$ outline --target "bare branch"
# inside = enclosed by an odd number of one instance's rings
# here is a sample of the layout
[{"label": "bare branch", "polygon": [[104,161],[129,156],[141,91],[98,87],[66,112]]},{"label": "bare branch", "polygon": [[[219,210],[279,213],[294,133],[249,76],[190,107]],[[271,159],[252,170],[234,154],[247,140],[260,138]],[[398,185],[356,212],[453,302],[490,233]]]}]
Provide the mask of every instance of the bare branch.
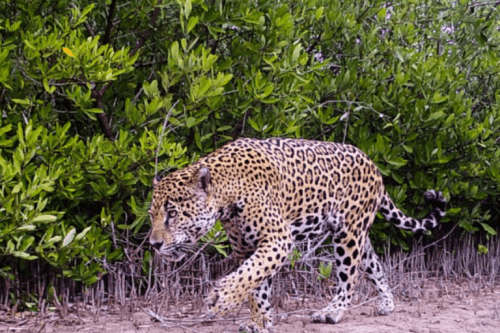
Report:
[{"label": "bare branch", "polygon": [[[102,100],[105,93],[112,83],[113,82],[109,82],[100,89],[102,90],[92,92],[92,96],[96,99],[95,106],[100,109],[104,112],[97,114],[97,117],[100,123],[101,128],[106,137],[111,141],[115,140],[109,125],[109,120],[104,110]],[[150,37],[152,30],[148,29],[144,34],[140,41],[137,44],[135,48],[131,51],[129,55],[132,56],[143,46],[146,40]],[[116,6],[116,0],[113,0],[111,5],[110,10],[108,17],[108,22],[106,32],[108,35],[113,27],[112,20]],[[160,8],[156,7],[151,18],[150,26],[154,25],[158,16],[160,13]],[[109,41],[110,36],[106,35],[104,40],[105,42]],[[158,1],[158,4],[161,4],[161,1]]]},{"label": "bare branch", "polygon": [[96,99],[95,103],[96,107],[102,110],[102,113],[99,113],[96,115],[99,121],[100,125],[102,131],[105,135],[110,141],[114,141],[115,139],[112,133],[111,129],[109,125],[109,120],[105,112],[104,111],[104,107],[102,101],[104,95],[108,88],[109,88],[110,84],[106,84],[101,90],[92,92],[92,96]]},{"label": "bare branch", "polygon": [[114,14],[116,7],[116,0],[112,0],[108,14],[107,19],[107,24],[103,41],[104,44],[108,44],[110,40],[110,37],[111,31],[113,27],[113,20]]},{"label": "bare branch", "polygon": [[[152,29],[147,29],[149,30],[146,30],[141,39],[136,43],[136,47],[130,52],[130,56],[132,56],[143,46],[146,41],[150,36],[152,32]],[[151,19],[150,26],[154,26],[158,17],[160,13],[160,8],[156,7],[151,17]],[[158,1],[158,5],[160,5],[162,1]]]},{"label": "bare branch", "polygon": [[155,160],[155,176],[157,175],[157,171],[158,157],[159,151],[161,148],[161,146],[163,138],[168,121],[176,105],[178,104],[179,100],[177,100],[172,106],[166,116],[163,125],[162,132],[159,139],[158,146],[156,151]]}]

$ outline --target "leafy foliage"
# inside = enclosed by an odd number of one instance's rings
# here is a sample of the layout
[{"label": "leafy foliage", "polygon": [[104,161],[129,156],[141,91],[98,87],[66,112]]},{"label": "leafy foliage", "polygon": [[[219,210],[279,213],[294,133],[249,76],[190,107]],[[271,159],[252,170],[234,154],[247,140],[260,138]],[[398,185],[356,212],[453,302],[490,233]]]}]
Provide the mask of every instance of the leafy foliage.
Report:
[{"label": "leafy foliage", "polygon": [[332,261],[327,264],[321,261],[318,267],[318,271],[319,275],[317,277],[318,280],[328,280],[331,276],[333,265]]},{"label": "leafy foliage", "polygon": [[205,235],[200,238],[200,243],[209,245],[208,246],[216,252],[220,254],[224,257],[228,257],[227,251],[229,247],[228,242],[228,238],[226,233],[221,222],[217,221],[212,229]]},{"label": "leafy foliage", "polygon": [[[297,1],[207,2],[200,0],[155,1],[134,0],[118,6],[117,1],[20,0],[0,2],[0,108],[0,255],[8,259],[0,268],[0,275],[8,277],[10,267],[24,260],[38,260],[61,269],[64,275],[91,285],[98,278],[96,273],[105,271],[103,263],[123,259],[124,238],[132,235],[139,245],[148,229],[147,210],[157,154],[159,171],[180,168],[239,136],[262,137],[284,136],[353,143],[367,153],[382,171],[391,197],[407,214],[419,216],[425,189],[442,189],[452,205],[444,222],[454,221],[465,231],[496,235],[500,173],[499,55],[500,33],[494,24],[500,18],[497,6],[460,1]],[[371,234],[379,246],[388,241],[406,248],[408,233],[393,229],[388,222],[377,220]],[[173,112],[162,145],[158,147],[164,118],[171,108]],[[225,238],[216,238],[216,252],[225,253]]]}]

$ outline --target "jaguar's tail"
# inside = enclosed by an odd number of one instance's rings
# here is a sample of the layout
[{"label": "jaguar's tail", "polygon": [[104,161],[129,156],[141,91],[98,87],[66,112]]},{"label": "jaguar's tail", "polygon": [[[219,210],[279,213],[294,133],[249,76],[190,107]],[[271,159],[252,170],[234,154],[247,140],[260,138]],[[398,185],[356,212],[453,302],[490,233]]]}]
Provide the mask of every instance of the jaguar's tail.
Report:
[{"label": "jaguar's tail", "polygon": [[436,227],[441,219],[446,213],[446,201],[441,192],[437,192],[433,190],[429,190],[424,194],[424,198],[427,204],[432,206],[433,210],[428,215],[421,219],[417,219],[407,216],[397,208],[386,192],[378,209],[384,217],[389,221],[393,223],[399,228],[416,232],[422,232]]}]

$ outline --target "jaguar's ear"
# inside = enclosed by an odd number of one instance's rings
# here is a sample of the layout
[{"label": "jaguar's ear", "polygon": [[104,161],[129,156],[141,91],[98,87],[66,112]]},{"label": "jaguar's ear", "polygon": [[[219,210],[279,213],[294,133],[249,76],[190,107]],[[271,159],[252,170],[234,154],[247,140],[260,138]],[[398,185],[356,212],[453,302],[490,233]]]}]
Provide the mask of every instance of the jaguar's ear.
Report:
[{"label": "jaguar's ear", "polygon": [[196,189],[204,190],[203,191],[208,194],[209,192],[209,188],[212,184],[211,177],[209,169],[205,167],[202,167],[195,173]]},{"label": "jaguar's ear", "polygon": [[157,175],[155,175],[152,182],[152,187],[154,188],[161,180],[161,178]]}]

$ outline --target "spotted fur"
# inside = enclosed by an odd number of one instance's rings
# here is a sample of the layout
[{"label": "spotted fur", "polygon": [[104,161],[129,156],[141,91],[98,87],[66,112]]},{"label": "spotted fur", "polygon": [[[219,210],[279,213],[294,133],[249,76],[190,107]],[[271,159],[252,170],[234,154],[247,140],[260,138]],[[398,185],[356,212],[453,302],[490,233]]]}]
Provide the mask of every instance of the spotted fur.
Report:
[{"label": "spotted fur", "polygon": [[427,230],[436,226],[445,213],[445,201],[441,193],[432,190],[425,193],[424,198],[433,208],[425,218],[419,220],[405,216],[394,204],[385,190],[381,176],[374,163],[360,150],[350,145],[294,139],[238,139],[185,168],[154,182],[154,192],[150,212],[152,223],[150,241],[170,260],[181,260],[185,255],[185,244],[193,244],[220,219],[226,229],[235,256],[243,262],[236,271],[221,279],[206,300],[212,313],[222,314],[235,309],[247,296],[251,305],[252,320],[240,327],[240,331],[265,332],[272,327],[270,296],[272,277],[284,263],[295,242],[317,238],[328,230],[333,234],[333,248],[336,258],[336,291],[332,302],[325,308],[313,314],[313,321],[320,322],[337,323],[350,303],[357,278],[358,267],[362,269],[373,283],[380,296],[378,310],[383,316],[391,313],[394,307],[393,296],[389,288],[381,265],[369,241],[368,234],[377,210],[397,227],[416,232]]}]

